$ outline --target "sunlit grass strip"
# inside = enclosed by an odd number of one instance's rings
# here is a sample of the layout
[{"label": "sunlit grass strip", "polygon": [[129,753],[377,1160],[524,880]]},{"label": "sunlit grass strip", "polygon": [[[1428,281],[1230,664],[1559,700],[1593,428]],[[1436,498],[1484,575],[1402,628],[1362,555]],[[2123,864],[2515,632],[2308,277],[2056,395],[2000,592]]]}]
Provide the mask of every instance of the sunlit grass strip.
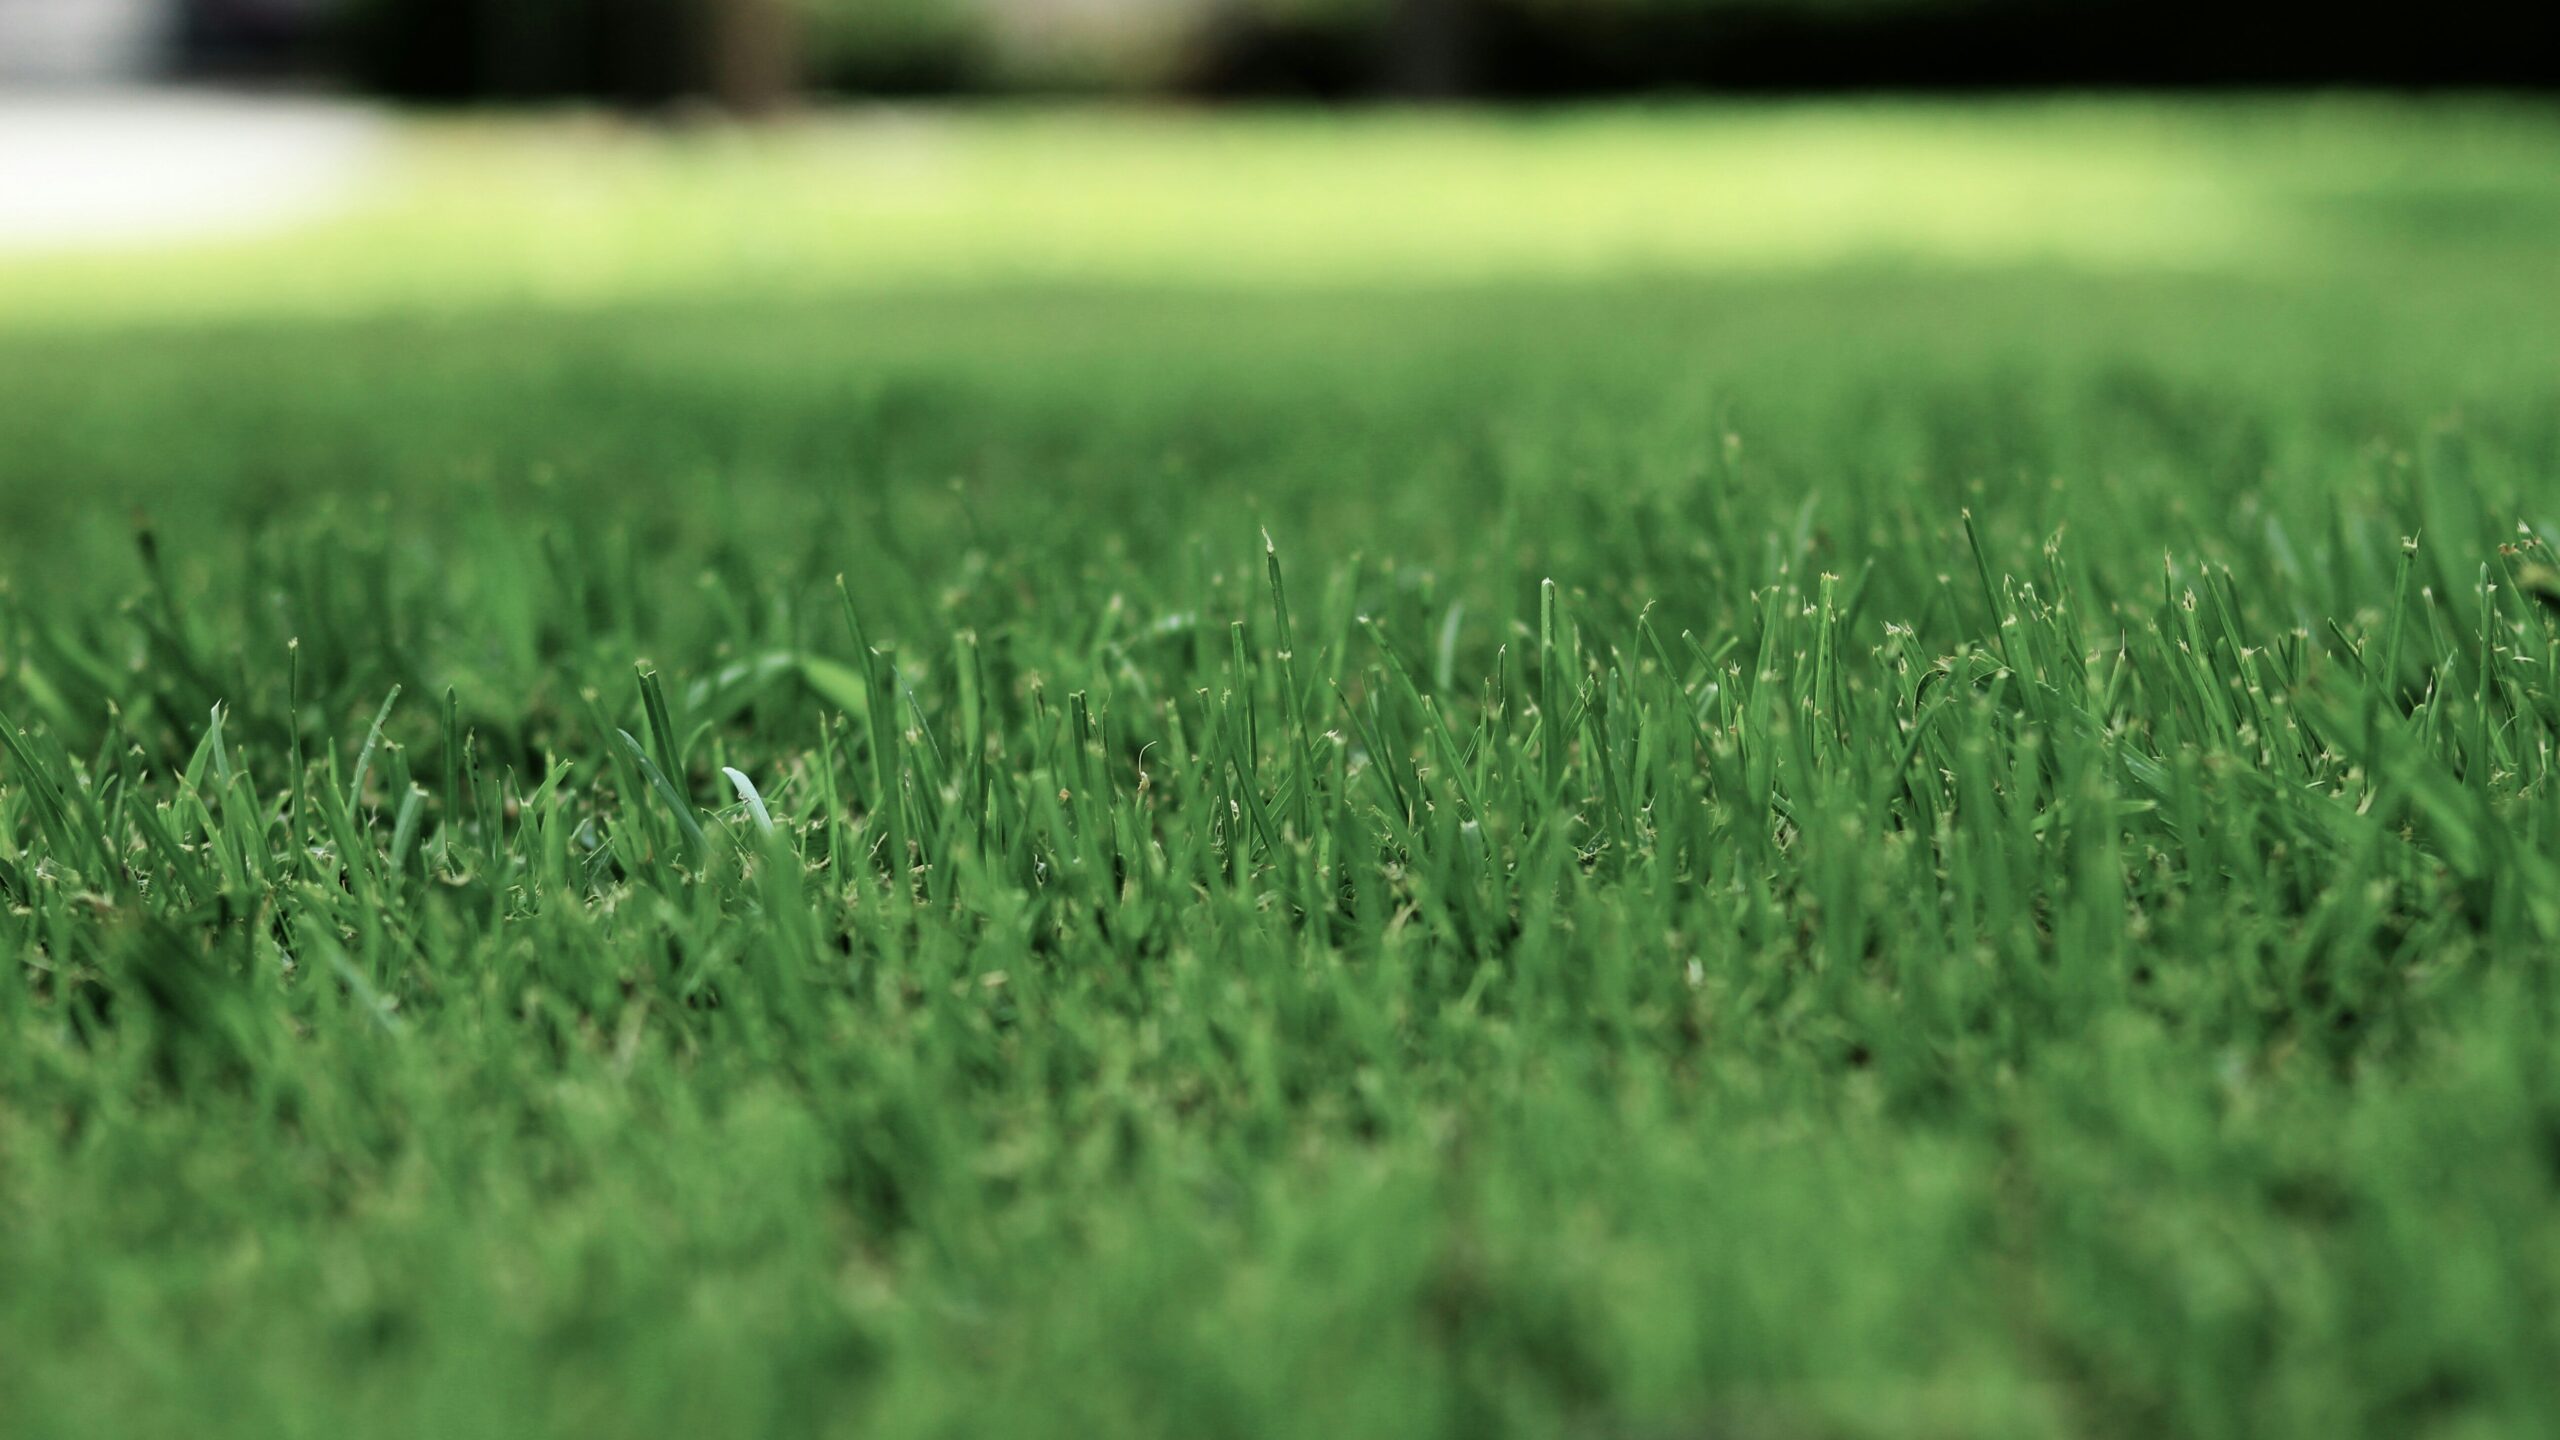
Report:
[{"label": "sunlit grass strip", "polygon": [[25,257],[0,266],[0,317],[28,323],[218,314],[343,313],[516,303],[593,306],[643,299],[1038,283],[1285,287],[1574,279],[1627,273],[1788,273],[1843,263],[1972,267],[2022,265],[2274,275],[2370,253],[2339,204],[2421,183],[2502,186],[2550,173],[2560,134],[2539,111],[2491,106],[2411,112],[2373,100],[2176,109],[2135,101],[2021,102],[1987,108],[1884,104],[1595,110],[1544,115],[1410,114],[1348,119],[1285,113],[1194,116],[1103,109],[1046,113],[853,110],[761,132],[657,130],[598,120],[416,121],[352,214],[270,237],[100,259]]}]

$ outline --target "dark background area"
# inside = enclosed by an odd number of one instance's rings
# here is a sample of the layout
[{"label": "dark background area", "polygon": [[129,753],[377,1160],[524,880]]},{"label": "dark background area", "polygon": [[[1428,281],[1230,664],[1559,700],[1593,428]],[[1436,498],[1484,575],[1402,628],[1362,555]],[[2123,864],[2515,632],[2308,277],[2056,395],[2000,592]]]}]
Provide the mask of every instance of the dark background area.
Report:
[{"label": "dark background area", "polygon": [[[1424,0],[1397,8],[1366,46],[1277,26],[1238,32],[1209,54],[1198,81],[1209,90],[1307,90],[1343,94],[1420,89],[1521,98],[1682,89],[1757,92],[2123,87],[2164,88],[2319,85],[2539,88],[2560,79],[2552,9],[2461,0],[2430,7],[2307,4],[2286,0],[1894,0],[1749,0],[1559,6],[1528,0]],[[1435,64],[1411,53],[1430,9],[1446,11],[1448,59]]]},{"label": "dark background area", "polygon": [[289,74],[415,101],[454,102],[578,97],[647,106],[707,95],[755,109],[807,92],[894,95],[1096,92],[1255,97],[1536,99],[1633,93],[2345,86],[2548,90],[2560,84],[2560,28],[2548,3],[2322,4],[2299,0],[465,0],[462,0],[188,0],[181,64],[194,74]]}]

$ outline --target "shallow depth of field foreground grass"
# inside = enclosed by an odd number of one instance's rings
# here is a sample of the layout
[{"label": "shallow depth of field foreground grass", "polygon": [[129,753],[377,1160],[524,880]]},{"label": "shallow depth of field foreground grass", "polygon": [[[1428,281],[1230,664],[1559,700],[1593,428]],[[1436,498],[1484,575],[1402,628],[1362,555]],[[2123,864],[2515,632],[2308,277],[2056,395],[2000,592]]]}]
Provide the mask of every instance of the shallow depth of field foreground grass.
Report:
[{"label": "shallow depth of field foreground grass", "polygon": [[[2560,120],[2534,110],[2277,105],[2067,111],[2102,157],[2155,152],[2165,195],[2208,173],[2221,208],[2125,232],[2042,215],[2037,175],[1965,162],[2043,111],[1802,111],[1796,123],[1910,129],[1983,206],[2003,197],[2036,243],[1893,246],[1895,192],[1820,147],[1772,174],[1809,246],[1788,264],[1694,240],[1719,207],[1619,214],[1628,242],[1593,259],[1510,235],[1359,265],[1408,149],[1300,151],[1221,121],[1174,141],[1077,116],[1087,153],[1189,154],[1123,174],[1125,232],[1092,231],[1024,273],[842,268],[743,281],[681,237],[544,308],[538,205],[385,259],[377,220],[213,252],[0,269],[0,657],[0,1434],[68,1435],[2534,1436],[2560,1415],[2560,653]],[[1218,233],[1215,146],[1296,178],[1314,270],[1221,251],[1165,285],[1103,261]],[[744,172],[771,194],[838,181],[825,148],[699,152],[659,141],[628,219]],[[1752,118],[1550,120],[1639,180]],[[1433,153],[1524,216],[1539,192],[1504,156],[1555,137],[1527,121]],[[2154,191],[2101,163],[2071,202],[2130,217]],[[774,218],[781,253],[833,253],[808,209]]]}]

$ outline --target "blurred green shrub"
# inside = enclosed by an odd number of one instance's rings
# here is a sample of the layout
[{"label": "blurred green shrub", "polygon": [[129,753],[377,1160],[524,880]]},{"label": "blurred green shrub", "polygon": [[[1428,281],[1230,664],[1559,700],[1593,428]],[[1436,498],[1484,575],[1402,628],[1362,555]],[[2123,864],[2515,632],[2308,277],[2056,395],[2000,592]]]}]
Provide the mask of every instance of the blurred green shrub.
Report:
[{"label": "blurred green shrub", "polygon": [[991,75],[989,15],[971,0],[804,0],[805,71],[810,84],[822,89],[885,94],[949,92],[982,89]]}]

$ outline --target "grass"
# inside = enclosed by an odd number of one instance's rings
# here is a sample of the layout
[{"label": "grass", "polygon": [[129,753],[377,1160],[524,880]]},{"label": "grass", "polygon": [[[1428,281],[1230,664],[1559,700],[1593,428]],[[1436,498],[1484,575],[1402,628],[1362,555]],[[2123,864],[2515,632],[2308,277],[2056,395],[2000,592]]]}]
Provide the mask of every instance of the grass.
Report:
[{"label": "grass", "polygon": [[2272,276],[2398,258],[2444,265],[2466,255],[2548,277],[2547,233],[2560,218],[2547,111],[2512,102],[2435,103],[2345,98],[2175,105],[2079,100],[1487,112],[1173,114],[1115,109],[827,112],[766,132],[670,131],[602,121],[435,120],[399,132],[384,176],[329,222],[135,264],[120,256],[55,255],[0,268],[0,314],[66,325],[117,319],[326,317],[509,304],[586,310],[653,301],[740,302],[1054,285],[1263,291],[1618,280],[1633,275],[1812,273],[1848,264]]},{"label": "grass", "polygon": [[[1690,140],[1841,126],[1940,146],[1944,173],[2097,134],[2266,228],[2165,215],[2135,256],[2036,206],[1971,250],[1877,248],[1909,227],[1841,149],[1768,174],[1848,196],[1807,259],[1748,254],[1749,224],[1621,210],[1673,250],[1564,263],[1580,230],[1503,160],[1545,132],[1396,118],[1384,152],[1292,145],[1354,121],[1261,120],[1093,137],[1112,117],[975,121],[1012,146],[1170,147],[1149,220],[1033,270],[740,272],[681,234],[534,306],[551,239],[378,252],[380,216],[212,253],[21,263],[1,275],[0,574],[0,1427],[12,1434],[2539,1435],[2560,1411],[2559,805],[2560,308],[2545,233],[2560,123],[2530,108],[2263,104],[1563,117],[1564,142],[1645,176]],[[1380,236],[1403,145],[1456,146],[1463,182],[1542,222],[1432,272]],[[1212,222],[1220,144],[1295,176],[1312,239],[1144,284],[1137,266]],[[837,174],[804,137],[707,160],[687,140],[640,147],[600,235],[687,192]],[[786,210],[782,254],[865,245]],[[510,199],[468,225],[517,235]]]}]

